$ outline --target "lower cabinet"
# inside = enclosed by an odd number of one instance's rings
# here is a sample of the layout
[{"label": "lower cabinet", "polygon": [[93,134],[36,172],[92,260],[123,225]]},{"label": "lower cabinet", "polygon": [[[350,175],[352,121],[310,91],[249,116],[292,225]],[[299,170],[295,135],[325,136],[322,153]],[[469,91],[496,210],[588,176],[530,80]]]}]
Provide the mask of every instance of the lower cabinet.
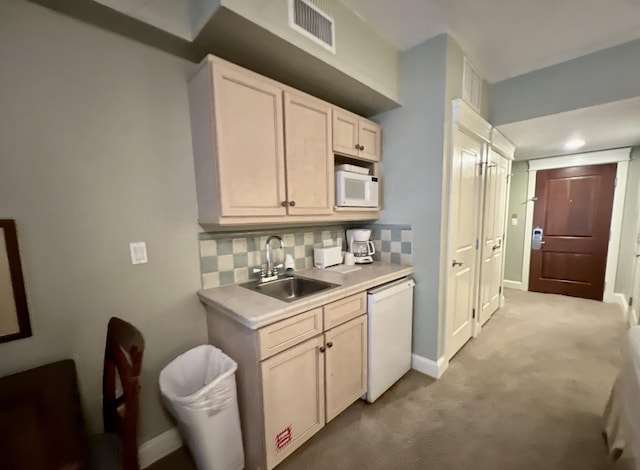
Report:
[{"label": "lower cabinet", "polygon": [[360,316],[325,333],[261,362],[266,447],[267,455],[267,468],[271,469],[283,460],[331,420],[366,393],[367,351],[367,315]]},{"label": "lower cabinet", "polygon": [[298,448],[326,424],[366,393],[367,375],[367,335],[366,292],[361,292],[289,318],[257,330],[251,330],[238,323],[225,314],[208,307],[208,328],[210,342],[221,349],[238,363],[236,377],[245,455],[245,468],[253,470],[271,470]]},{"label": "lower cabinet", "polygon": [[325,387],[324,383],[325,365],[324,356],[320,349],[324,347],[324,337],[318,336],[262,362],[262,377],[267,467],[271,469],[325,425]]},{"label": "lower cabinet", "polygon": [[326,350],[325,355],[325,375],[326,421],[329,422],[365,393],[367,385],[367,315],[363,315],[325,333]]}]

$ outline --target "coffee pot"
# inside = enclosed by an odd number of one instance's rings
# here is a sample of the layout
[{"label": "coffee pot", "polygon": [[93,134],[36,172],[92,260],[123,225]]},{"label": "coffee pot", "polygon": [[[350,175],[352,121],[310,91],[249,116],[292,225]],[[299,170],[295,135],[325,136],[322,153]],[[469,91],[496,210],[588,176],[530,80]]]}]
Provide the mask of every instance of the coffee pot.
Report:
[{"label": "coffee pot", "polygon": [[346,231],[347,245],[348,249],[354,256],[356,264],[364,264],[373,262],[372,256],[375,252],[374,244],[370,240],[371,230],[367,229],[351,229]]}]

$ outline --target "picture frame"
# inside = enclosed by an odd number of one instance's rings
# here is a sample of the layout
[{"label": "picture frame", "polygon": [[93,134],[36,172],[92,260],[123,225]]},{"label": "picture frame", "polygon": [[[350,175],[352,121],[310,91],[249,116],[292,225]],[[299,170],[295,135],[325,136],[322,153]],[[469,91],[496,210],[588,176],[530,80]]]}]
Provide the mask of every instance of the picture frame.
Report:
[{"label": "picture frame", "polygon": [[15,219],[0,219],[0,343],[32,336],[31,326],[21,263]]}]

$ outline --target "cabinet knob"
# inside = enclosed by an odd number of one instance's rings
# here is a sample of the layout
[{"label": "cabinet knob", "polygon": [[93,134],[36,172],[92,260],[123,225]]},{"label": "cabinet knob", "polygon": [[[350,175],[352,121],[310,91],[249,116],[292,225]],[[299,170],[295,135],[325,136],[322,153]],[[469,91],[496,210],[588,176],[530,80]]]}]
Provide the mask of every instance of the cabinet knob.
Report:
[{"label": "cabinet knob", "polygon": [[324,346],[321,346],[319,349],[321,353],[324,353],[326,349]]},{"label": "cabinet knob", "polygon": [[293,207],[294,205],[295,207],[295,201],[290,201],[289,204],[289,206]]},{"label": "cabinet knob", "polygon": [[327,342],[327,344],[326,344],[328,348],[331,348],[333,346],[333,342]]},{"label": "cabinet knob", "polygon": [[365,149],[365,147],[361,145],[360,148],[361,151],[364,151]]},{"label": "cabinet knob", "polygon": [[360,148],[359,144],[356,144],[355,147],[358,151]]},{"label": "cabinet knob", "polygon": [[282,207],[286,207],[287,205],[287,201],[282,201],[281,204]]}]

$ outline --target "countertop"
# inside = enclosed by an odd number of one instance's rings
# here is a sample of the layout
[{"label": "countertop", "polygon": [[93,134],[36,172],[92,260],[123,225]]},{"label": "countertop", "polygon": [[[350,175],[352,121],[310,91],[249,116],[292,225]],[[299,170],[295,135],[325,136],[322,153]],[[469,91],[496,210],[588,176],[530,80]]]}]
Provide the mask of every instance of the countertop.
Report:
[{"label": "countertop", "polygon": [[320,280],[336,284],[340,286],[288,303],[265,295],[240,286],[236,284],[202,290],[198,291],[199,298],[206,305],[218,312],[225,314],[250,329],[255,330],[333,301],[404,277],[413,273],[413,266],[375,262],[368,265],[362,265],[361,269],[343,274],[318,268],[296,271],[297,276]]}]

